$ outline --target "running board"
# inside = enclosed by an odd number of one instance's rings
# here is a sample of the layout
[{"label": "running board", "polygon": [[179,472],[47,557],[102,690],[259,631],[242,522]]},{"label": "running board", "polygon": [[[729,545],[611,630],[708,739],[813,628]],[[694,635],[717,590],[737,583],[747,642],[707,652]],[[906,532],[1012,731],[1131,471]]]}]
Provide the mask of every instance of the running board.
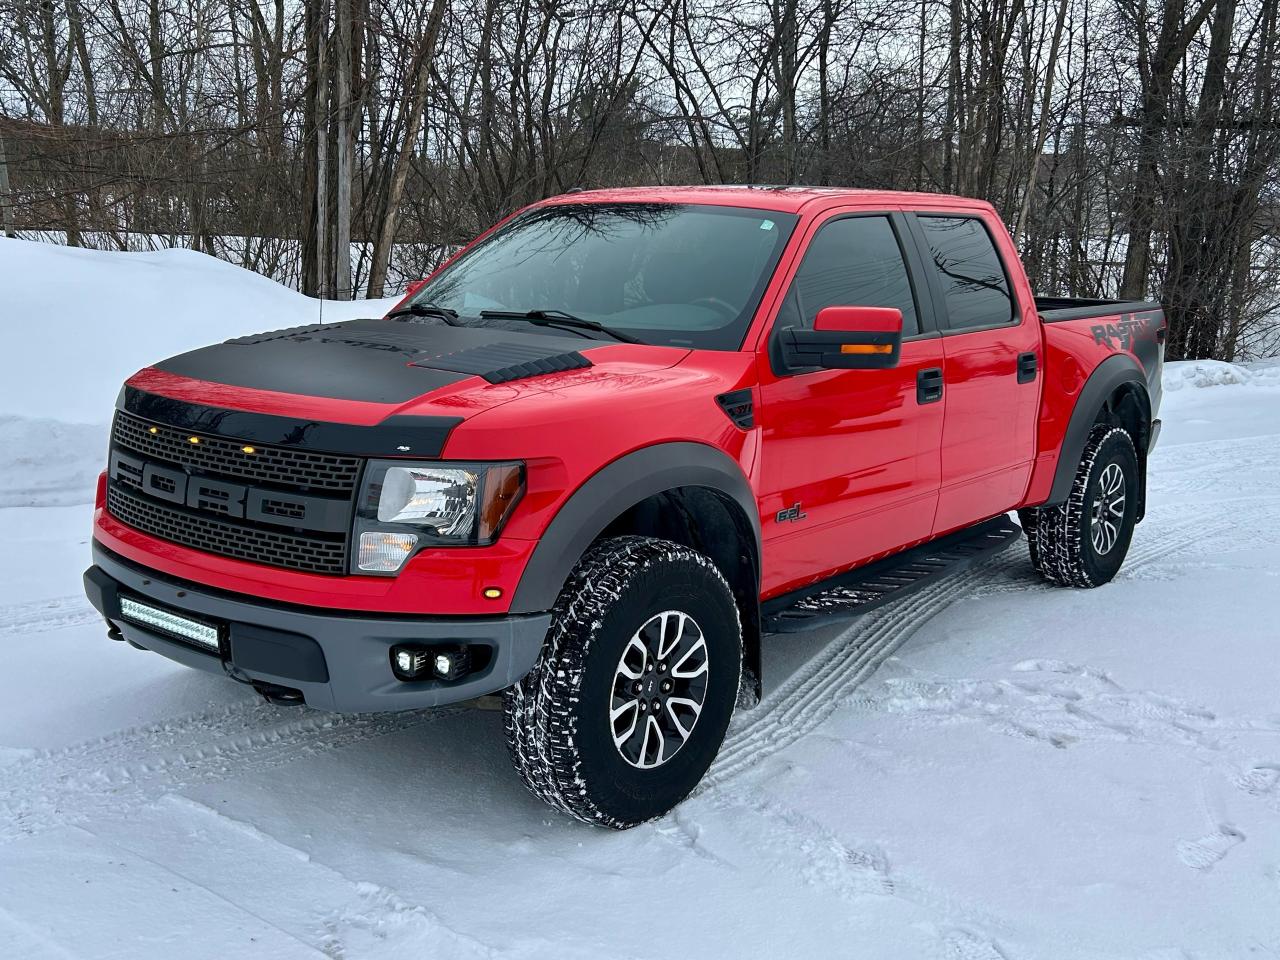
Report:
[{"label": "running board", "polygon": [[884,604],[908,595],[941,578],[959,572],[1012,546],[1021,537],[1022,529],[1005,515],[907,550],[802,589],[765,602],[762,607],[764,633],[796,633],[846,622]]}]

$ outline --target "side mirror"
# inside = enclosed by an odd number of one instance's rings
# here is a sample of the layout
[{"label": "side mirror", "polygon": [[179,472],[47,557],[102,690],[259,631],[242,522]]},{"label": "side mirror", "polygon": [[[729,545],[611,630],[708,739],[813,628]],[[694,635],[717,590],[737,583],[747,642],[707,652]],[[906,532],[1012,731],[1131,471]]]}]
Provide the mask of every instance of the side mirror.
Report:
[{"label": "side mirror", "polygon": [[417,293],[427,282],[424,278],[423,279],[415,280],[406,285],[404,297],[410,297]]},{"label": "side mirror", "polygon": [[782,360],[787,372],[811,369],[882,369],[895,367],[899,360],[902,335],[902,315],[899,309],[861,306],[832,306],[819,310],[812,329],[789,327],[779,330],[779,345]]}]

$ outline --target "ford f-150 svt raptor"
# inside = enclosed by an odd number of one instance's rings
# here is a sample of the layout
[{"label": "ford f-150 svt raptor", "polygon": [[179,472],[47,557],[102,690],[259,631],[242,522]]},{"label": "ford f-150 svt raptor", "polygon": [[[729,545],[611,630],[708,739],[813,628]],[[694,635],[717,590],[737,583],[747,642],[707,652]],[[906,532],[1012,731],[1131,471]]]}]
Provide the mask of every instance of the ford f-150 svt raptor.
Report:
[{"label": "ford f-150 svt raptor", "polygon": [[506,738],[520,777],[545,802],[586,821],[623,828],[663,814],[690,792],[713,761],[736,705],[759,693],[761,638],[848,619],[1008,546],[1026,531],[1033,567],[1054,584],[1095,587],[1116,575],[1144,506],[1147,457],[1157,438],[1165,320],[1158,304],[1034,297],[1008,234],[990,204],[955,197],[815,188],[633,188],[568,194],[523,209],[470,244],[382,318],[291,328],[238,338],[162,361],[132,376],[118,397],[107,470],[100,479],[87,592],[114,638],[252,685],[269,699],[341,712],[426,708],[503,691]]}]

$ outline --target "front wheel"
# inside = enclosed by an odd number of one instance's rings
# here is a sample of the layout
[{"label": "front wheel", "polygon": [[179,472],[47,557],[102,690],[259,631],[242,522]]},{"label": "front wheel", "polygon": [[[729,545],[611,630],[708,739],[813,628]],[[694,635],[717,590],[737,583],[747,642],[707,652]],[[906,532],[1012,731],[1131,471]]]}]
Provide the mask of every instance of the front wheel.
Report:
[{"label": "front wheel", "polygon": [[599,542],[579,562],[558,599],[542,654],[532,671],[504,695],[505,730],[513,763],[527,787],[547,804],[586,822],[624,829],[665,814],[697,785],[718,751],[736,703],[742,663],[742,634],[734,597],[722,574],[708,558],[689,548],[659,539],[629,536]]},{"label": "front wheel", "polygon": [[1048,581],[1062,586],[1095,587],[1113,580],[1125,558],[1136,522],[1139,485],[1139,463],[1130,433],[1119,427],[1099,423],[1094,427],[1085,446],[1070,495],[1064,504],[1020,511],[1020,518],[1028,540],[1033,567]]}]

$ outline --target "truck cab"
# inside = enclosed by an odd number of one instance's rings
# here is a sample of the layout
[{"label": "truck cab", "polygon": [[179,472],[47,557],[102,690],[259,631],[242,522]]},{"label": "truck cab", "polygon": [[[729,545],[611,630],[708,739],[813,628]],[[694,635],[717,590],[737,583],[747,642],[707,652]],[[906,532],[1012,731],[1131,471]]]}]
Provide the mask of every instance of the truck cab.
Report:
[{"label": "truck cab", "polygon": [[1114,578],[1145,506],[1146,458],[1157,437],[1164,322],[1159,304],[1035,297],[998,213],[983,201],[933,195],[793,187],[662,188],[575,192],[528,207],[483,233],[382,317],[251,334],[159,362],[129,378],[117,403],[109,465],[100,480],[87,592],[115,638],[251,685],[274,702],[343,711],[412,710],[502,693],[511,758],[534,795],[583,821],[623,828],[665,813],[692,789],[712,762],[734,709],[761,693],[760,647],[771,636],[851,619],[1007,548],[1026,532],[1033,566],[1054,584],[1092,588]]}]

